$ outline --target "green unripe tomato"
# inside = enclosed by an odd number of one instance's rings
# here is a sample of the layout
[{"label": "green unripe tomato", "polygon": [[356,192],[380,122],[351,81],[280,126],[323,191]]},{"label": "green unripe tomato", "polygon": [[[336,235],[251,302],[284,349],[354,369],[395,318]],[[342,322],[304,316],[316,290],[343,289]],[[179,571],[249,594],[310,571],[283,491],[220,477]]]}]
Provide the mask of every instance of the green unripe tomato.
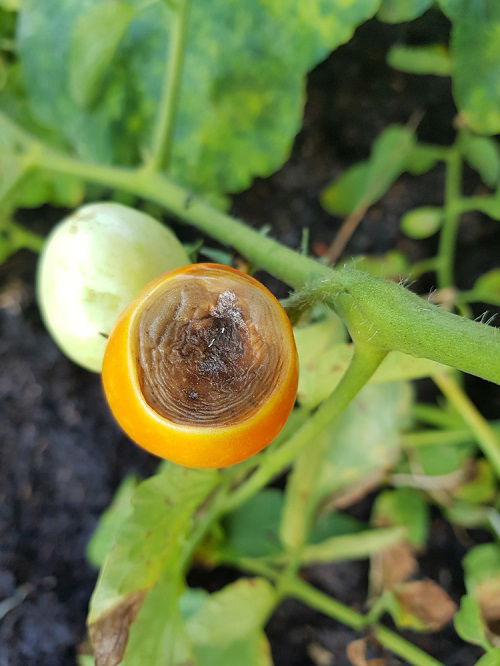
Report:
[{"label": "green unripe tomato", "polygon": [[80,208],[54,228],[47,240],[39,262],[37,285],[38,302],[47,328],[63,352],[76,363],[92,371],[100,372],[107,337],[121,312],[149,281],[164,272],[179,268],[190,263],[183,247],[170,230],[150,216],[117,203],[93,203]]}]

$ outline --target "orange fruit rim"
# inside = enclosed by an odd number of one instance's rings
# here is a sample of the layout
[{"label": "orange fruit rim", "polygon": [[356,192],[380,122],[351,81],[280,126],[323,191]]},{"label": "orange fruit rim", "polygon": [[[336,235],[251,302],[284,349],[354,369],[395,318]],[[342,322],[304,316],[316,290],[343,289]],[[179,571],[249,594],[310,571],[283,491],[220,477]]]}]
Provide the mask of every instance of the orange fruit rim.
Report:
[{"label": "orange fruit rim", "polygon": [[[219,468],[237,463],[260,451],[275,438],[284,425],[293,407],[296,398],[298,379],[298,361],[292,327],[284,309],[270,291],[254,278],[231,267],[214,263],[202,263],[186,266],[163,274],[148,284],[137,298],[130,303],[117,322],[109,338],[104,357],[102,376],[104,391],[111,410],[116,420],[129,437],[141,447],[158,456],[184,466],[196,468]],[[282,334],[281,343],[289,360],[287,371],[275,389],[250,416],[230,425],[210,426],[187,425],[174,422],[157,413],[145,400],[139,382],[137,358],[137,326],[145,306],[166,283],[173,278],[184,275],[204,277],[212,271],[224,271],[246,281],[259,290],[273,306],[273,313],[279,318],[279,329]]]}]

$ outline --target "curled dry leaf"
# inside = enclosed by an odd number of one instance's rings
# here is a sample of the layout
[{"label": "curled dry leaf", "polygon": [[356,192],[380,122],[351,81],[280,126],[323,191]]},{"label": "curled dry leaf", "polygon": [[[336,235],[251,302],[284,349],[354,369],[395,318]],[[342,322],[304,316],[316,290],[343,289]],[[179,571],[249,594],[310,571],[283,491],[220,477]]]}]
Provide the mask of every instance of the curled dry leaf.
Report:
[{"label": "curled dry leaf", "polygon": [[494,646],[500,648],[500,579],[491,579],[478,584],[475,591],[475,595],[480,607],[482,616],[487,628],[487,634],[490,641]]},{"label": "curled dry leaf", "polygon": [[412,616],[418,620],[422,625],[422,630],[433,631],[438,631],[449,622],[457,609],[456,605],[445,591],[433,581],[429,580],[424,580],[405,583],[397,587],[394,591],[395,596],[400,604],[405,615]]},{"label": "curled dry leaf", "polygon": [[144,600],[147,590],[139,590],[130,594],[121,602],[104,615],[100,619],[89,626],[89,633],[94,652],[96,666],[118,666],[123,656],[127,644],[130,625],[134,622]]},{"label": "curled dry leaf", "polygon": [[385,657],[370,657],[366,655],[369,647],[367,638],[362,638],[351,642],[347,647],[346,654],[352,666],[388,666],[388,663]]},{"label": "curled dry leaf", "polygon": [[317,666],[334,666],[335,658],[333,654],[328,650],[318,643],[314,642],[309,644],[307,649],[308,655],[313,663]]},{"label": "curled dry leaf", "polygon": [[414,548],[410,543],[405,541],[387,547],[379,551],[372,556],[370,571],[370,585],[372,593],[378,595],[393,588],[394,586],[407,580],[418,571],[418,564],[414,554]]}]

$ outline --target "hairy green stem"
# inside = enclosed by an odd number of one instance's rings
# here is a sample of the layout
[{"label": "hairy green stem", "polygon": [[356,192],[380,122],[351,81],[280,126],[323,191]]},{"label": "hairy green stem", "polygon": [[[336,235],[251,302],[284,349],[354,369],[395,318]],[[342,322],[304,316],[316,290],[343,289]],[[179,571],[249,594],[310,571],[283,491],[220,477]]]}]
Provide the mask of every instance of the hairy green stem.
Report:
[{"label": "hairy green stem", "polygon": [[189,22],[189,16],[191,0],[179,0],[179,5],[171,14],[174,18],[170,35],[171,43],[165,73],[157,119],[157,123],[154,131],[152,155],[146,166],[152,171],[168,169],[171,155],[173,135],[174,131],[181,85]]},{"label": "hairy green stem", "polygon": [[434,376],[433,379],[437,385],[450,402],[457,410],[470,428],[471,432],[475,437],[479,446],[492,465],[496,472],[498,477],[500,477],[500,439],[490,425],[477,409],[456,381],[452,377],[443,374]]},{"label": "hairy green stem", "polygon": [[458,144],[459,138],[447,156],[446,165],[444,220],[439,241],[437,278],[440,289],[454,285],[454,269],[456,242],[460,218],[460,214],[457,204],[460,199],[461,193],[462,159]]},{"label": "hairy green stem", "polygon": [[355,348],[355,353],[347,370],[340,382],[332,393],[298,431],[293,435],[279,448],[267,454],[263,453],[263,462],[246,482],[228,498],[226,509],[231,510],[247,500],[255,493],[266,485],[276,475],[281,472],[289,465],[304,446],[312,442],[338,417],[366,383],[386,356],[385,352],[369,347]]},{"label": "hairy green stem", "polygon": [[500,338],[496,329],[446,312],[416,296],[401,286],[375,277],[350,267],[333,270],[266,237],[230,216],[213,208],[202,199],[193,195],[164,176],[147,168],[136,170],[86,163],[45,146],[0,113],[0,126],[5,126],[34,157],[38,166],[52,171],[71,174],[86,180],[125,191],[160,204],[180,220],[190,223],[222,243],[232,246],[256,266],[266,270],[293,287],[298,289],[313,283],[328,292],[325,298],[344,317],[352,336],[385,350],[398,350],[414,356],[433,359],[500,384]]}]

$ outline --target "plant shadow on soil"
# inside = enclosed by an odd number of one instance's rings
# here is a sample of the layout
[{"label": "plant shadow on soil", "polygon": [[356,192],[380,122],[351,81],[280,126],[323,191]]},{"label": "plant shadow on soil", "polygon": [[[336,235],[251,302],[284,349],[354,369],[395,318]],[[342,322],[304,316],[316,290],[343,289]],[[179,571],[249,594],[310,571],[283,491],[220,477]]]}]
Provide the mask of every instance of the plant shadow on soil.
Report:
[{"label": "plant shadow on soil", "polygon": [[[146,476],[154,471],[157,460],[130,444],[115,425],[105,406],[98,377],[78,368],[59,353],[41,324],[34,298],[35,256],[21,251],[0,268],[0,600],[11,599],[13,608],[0,619],[0,666],[73,666],[77,647],[85,638],[85,614],[97,574],[85,560],[85,547],[95,525],[121,479],[130,471]],[[233,212],[256,226],[271,224],[273,235],[292,247],[299,247],[302,227],[310,228],[312,253],[330,242],[341,222],[322,211],[317,199],[320,189],[352,162],[366,156],[376,135],[391,122],[405,123],[416,109],[426,110],[418,132],[425,141],[451,142],[454,110],[448,79],[402,75],[384,64],[385,50],[395,41],[446,40],[449,26],[441,16],[431,12],[415,23],[391,27],[372,21],[358,29],[355,38],[320,65],[310,76],[304,129],[297,138],[292,157],[278,173],[234,198]],[[281,605],[267,626],[276,666],[347,665],[346,645],[360,635],[290,599]],[[418,178],[403,176],[378,205],[373,206],[349,246],[349,254],[380,253],[397,247],[416,261],[435,251],[435,239],[416,244],[400,235],[398,228],[400,215],[413,206],[440,204],[443,188],[443,170],[438,169]],[[464,591],[460,562],[466,547],[439,516],[434,517],[428,553],[422,559],[422,574],[440,581],[456,601]],[[466,289],[478,275],[496,264],[492,224],[480,215],[470,215],[464,222],[459,249],[458,283]],[[352,606],[362,609],[367,589],[367,564],[357,562],[311,567],[304,574],[313,583]],[[463,643],[450,627],[435,635],[412,634],[410,638],[449,666],[469,666],[479,657],[478,649]],[[221,569],[214,572],[194,571],[190,581],[216,590],[236,577],[233,570]],[[499,409],[500,396],[491,386],[475,380],[469,385],[489,416]],[[25,212],[23,219],[34,228],[49,226],[61,213],[46,209]],[[351,510],[364,519],[369,515],[370,498],[366,498]],[[264,276],[279,296],[287,293],[283,286]],[[466,186],[471,190],[478,186],[474,175],[468,172]],[[199,235],[179,226],[179,234],[185,238]],[[469,546],[483,535],[468,533]],[[421,290],[433,285],[424,280],[417,286]]]}]

